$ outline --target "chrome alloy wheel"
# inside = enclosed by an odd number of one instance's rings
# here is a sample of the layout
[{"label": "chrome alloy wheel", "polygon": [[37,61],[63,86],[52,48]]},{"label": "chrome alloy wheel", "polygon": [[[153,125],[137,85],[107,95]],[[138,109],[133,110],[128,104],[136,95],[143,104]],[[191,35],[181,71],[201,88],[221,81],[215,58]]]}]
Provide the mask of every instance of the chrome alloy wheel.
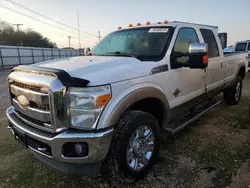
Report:
[{"label": "chrome alloy wheel", "polygon": [[154,149],[155,145],[155,136],[152,130],[149,126],[145,125],[143,125],[136,129],[131,138],[130,139],[129,144],[127,148],[127,152],[126,156],[127,160],[127,164],[130,168],[131,170],[135,171],[139,171],[143,169],[149,162],[153,154]]}]

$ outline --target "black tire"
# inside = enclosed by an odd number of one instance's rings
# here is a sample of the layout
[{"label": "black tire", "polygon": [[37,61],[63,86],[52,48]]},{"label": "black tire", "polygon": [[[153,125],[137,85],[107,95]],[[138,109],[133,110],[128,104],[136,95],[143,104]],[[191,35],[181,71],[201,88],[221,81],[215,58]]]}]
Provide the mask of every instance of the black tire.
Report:
[{"label": "black tire", "polygon": [[[140,111],[131,110],[126,112],[119,122],[115,128],[114,134],[112,139],[109,153],[107,159],[107,171],[109,174],[109,178],[114,181],[117,182],[129,184],[134,182],[145,176],[149,172],[153,165],[157,156],[160,144],[159,139],[160,135],[159,128],[157,121],[153,116],[148,113]],[[139,127],[144,126],[142,125],[147,125],[152,131],[154,135],[154,148],[151,157],[149,161],[145,167],[139,171],[135,171],[131,170],[131,169],[127,163],[127,151],[130,140],[132,136]]]},{"label": "black tire", "polygon": [[[229,88],[227,88],[224,92],[224,101],[229,105],[237,105],[240,101],[241,96],[242,92],[242,80],[241,76],[238,76],[236,81],[234,85],[233,85]],[[239,95],[240,96],[236,97],[237,89],[236,89],[238,85],[239,84],[240,84],[240,88]]]}]

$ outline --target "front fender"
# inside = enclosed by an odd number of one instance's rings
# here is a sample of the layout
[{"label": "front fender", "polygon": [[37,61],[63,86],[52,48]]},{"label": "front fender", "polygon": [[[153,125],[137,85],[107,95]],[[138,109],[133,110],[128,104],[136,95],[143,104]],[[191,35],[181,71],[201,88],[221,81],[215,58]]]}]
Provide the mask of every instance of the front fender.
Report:
[{"label": "front fender", "polygon": [[[158,99],[164,104],[165,108],[165,113],[168,114],[170,109],[168,101],[162,89],[158,86],[154,84],[150,83],[145,83],[141,84],[137,84],[127,88],[120,93],[119,95],[114,98],[111,99],[111,100],[105,108],[99,120],[97,127],[97,129],[101,129],[113,126],[118,122],[122,114],[133,104],[138,101],[142,99],[149,98],[156,98]],[[164,124],[168,122],[168,118],[166,118]]]}]

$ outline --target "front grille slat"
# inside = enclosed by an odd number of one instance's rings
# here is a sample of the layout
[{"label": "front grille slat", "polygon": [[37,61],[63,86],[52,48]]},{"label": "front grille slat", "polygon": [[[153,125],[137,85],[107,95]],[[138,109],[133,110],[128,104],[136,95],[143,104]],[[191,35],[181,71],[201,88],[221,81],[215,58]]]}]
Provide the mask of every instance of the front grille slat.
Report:
[{"label": "front grille slat", "polygon": [[29,89],[27,90],[35,91],[43,93],[47,93],[44,91],[43,90],[41,86],[37,86],[25,84],[18,82],[14,81],[10,84],[12,85],[20,87],[24,89]]},{"label": "front grille slat", "polygon": [[18,101],[14,99],[12,99],[12,103],[15,109],[24,114],[30,117],[46,123],[51,122],[51,115],[49,111],[41,110],[29,107],[24,108],[20,105]]},{"label": "front grille slat", "polygon": [[34,107],[47,110],[49,111],[49,97],[48,93],[43,93],[27,89],[16,86],[11,84],[10,87],[10,91],[12,95],[16,100],[19,95],[24,95],[26,97],[30,104],[30,107]]}]

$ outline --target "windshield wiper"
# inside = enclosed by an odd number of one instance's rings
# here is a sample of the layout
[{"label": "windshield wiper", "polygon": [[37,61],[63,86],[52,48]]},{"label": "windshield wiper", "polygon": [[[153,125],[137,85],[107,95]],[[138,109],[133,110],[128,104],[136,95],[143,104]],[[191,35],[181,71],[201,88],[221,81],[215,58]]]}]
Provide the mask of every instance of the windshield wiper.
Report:
[{"label": "windshield wiper", "polygon": [[132,57],[138,59],[138,57],[132,54],[124,52],[116,51],[114,52],[106,52],[106,55],[114,55],[121,56]]}]

